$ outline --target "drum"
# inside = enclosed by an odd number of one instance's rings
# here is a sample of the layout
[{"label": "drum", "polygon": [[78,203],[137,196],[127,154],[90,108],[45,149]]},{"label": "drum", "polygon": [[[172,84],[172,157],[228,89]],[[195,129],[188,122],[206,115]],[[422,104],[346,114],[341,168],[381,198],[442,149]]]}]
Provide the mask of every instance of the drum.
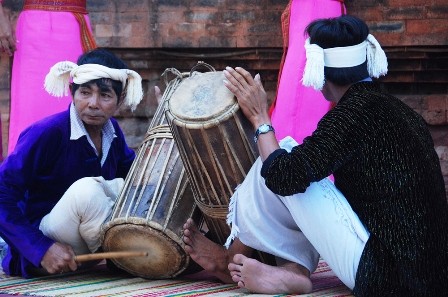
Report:
[{"label": "drum", "polygon": [[[229,201],[236,188],[243,180],[257,157],[257,150],[252,139],[253,129],[243,114],[234,96],[223,84],[224,76],[222,71],[215,71],[213,67],[200,61],[191,71],[188,77],[178,77],[174,79],[178,85],[172,95],[166,99],[166,116],[190,180],[196,203],[204,215],[207,225],[219,243],[223,244],[230,233],[230,229],[226,222],[228,211]],[[203,73],[195,71],[201,65],[211,70]]]},{"label": "drum", "polygon": [[[162,279],[175,277],[186,269],[190,260],[183,248],[182,233],[182,227],[186,220],[191,217],[196,221],[200,221],[202,216],[195,203],[194,197],[178,150],[164,116],[164,98],[157,110],[126,179],[125,184],[115,205],[109,221],[102,226],[101,238],[103,250],[107,252],[130,250],[148,252],[149,257],[119,258],[112,260],[116,266],[134,275],[151,279]],[[168,94],[174,85],[170,84],[163,95]]]}]

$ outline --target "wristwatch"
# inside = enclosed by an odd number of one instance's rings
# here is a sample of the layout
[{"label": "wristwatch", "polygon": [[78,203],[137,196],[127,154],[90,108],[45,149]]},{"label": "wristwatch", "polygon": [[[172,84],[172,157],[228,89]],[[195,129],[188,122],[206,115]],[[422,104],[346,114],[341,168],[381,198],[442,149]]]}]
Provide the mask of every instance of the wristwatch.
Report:
[{"label": "wristwatch", "polygon": [[263,124],[259,126],[255,133],[254,138],[254,142],[257,143],[258,139],[258,137],[261,135],[259,134],[264,134],[269,132],[271,131],[275,133],[275,129],[271,125],[267,124]]}]

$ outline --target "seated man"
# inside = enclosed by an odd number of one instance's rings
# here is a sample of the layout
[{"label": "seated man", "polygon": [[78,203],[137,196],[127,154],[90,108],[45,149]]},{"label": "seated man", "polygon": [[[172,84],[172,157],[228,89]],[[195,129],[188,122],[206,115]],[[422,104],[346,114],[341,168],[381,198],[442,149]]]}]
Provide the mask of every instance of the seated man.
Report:
[{"label": "seated man", "polygon": [[[307,59],[303,80],[304,84],[321,90],[325,98],[337,104],[319,122],[316,130],[299,145],[294,145],[287,139],[278,144],[267,111],[267,97],[258,74],[254,77],[244,69],[227,67],[225,71],[226,85],[236,96],[241,108],[255,129],[260,157],[232,198],[230,216],[234,240],[228,251],[204,238],[190,219],[184,226],[186,250],[196,262],[227,282],[229,277],[240,286],[259,293],[302,293],[311,290],[306,278],[312,270],[302,272],[311,249],[303,249],[303,238],[293,234],[302,232],[335,273],[353,292],[355,296],[448,296],[448,208],[443,177],[438,156],[434,149],[434,143],[423,118],[400,100],[382,91],[370,78],[387,73],[387,61],[384,53],[364,22],[356,17],[346,15],[337,18],[316,20],[310,23],[306,29],[309,39],[305,46]],[[273,267],[249,258],[251,248],[261,249],[285,260],[283,264]],[[325,178],[334,175],[334,184]]]},{"label": "seated man", "polygon": [[[15,149],[5,160],[0,168],[0,235],[7,242],[8,250],[2,263],[4,271],[8,274],[29,277],[37,275],[59,273],[76,270],[78,266],[74,259],[75,254],[94,253],[100,246],[99,235],[101,225],[109,215],[127,174],[135,157],[135,153],[127,146],[123,133],[117,123],[112,117],[122,104],[135,108],[143,96],[140,76],[132,70],[128,70],[124,62],[107,50],[97,49],[80,56],[76,64],[68,61],[60,62],[53,66],[46,78],[45,85],[46,90],[55,96],[61,96],[70,89],[73,99],[67,111],[50,116],[33,124],[22,132]],[[72,77],[73,83],[68,85]]]}]

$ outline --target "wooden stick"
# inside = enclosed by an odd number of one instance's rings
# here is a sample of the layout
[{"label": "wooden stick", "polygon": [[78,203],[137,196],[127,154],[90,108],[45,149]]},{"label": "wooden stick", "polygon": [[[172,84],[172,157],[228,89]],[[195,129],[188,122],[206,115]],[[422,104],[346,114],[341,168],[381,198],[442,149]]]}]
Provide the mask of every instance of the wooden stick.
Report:
[{"label": "wooden stick", "polygon": [[98,253],[79,255],[75,256],[75,261],[78,262],[82,262],[96,260],[108,259],[115,258],[137,257],[143,257],[148,256],[148,252],[136,251],[122,251],[118,252],[108,252]]}]

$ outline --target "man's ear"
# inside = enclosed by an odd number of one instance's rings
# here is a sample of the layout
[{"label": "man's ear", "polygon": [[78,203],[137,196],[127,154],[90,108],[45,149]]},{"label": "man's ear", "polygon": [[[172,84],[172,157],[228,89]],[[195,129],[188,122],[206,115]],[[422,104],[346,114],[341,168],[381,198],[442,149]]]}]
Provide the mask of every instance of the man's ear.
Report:
[{"label": "man's ear", "polygon": [[121,107],[122,106],[124,101],[126,97],[127,91],[127,86],[128,88],[127,84],[126,84],[120,95],[119,100],[118,107]]},{"label": "man's ear", "polygon": [[123,91],[120,96],[119,103],[118,102],[118,107],[121,107],[123,104],[126,96],[126,92]]},{"label": "man's ear", "polygon": [[73,103],[74,103],[74,96],[72,95],[72,91],[73,85],[71,82],[69,85],[70,96],[71,95]]}]

